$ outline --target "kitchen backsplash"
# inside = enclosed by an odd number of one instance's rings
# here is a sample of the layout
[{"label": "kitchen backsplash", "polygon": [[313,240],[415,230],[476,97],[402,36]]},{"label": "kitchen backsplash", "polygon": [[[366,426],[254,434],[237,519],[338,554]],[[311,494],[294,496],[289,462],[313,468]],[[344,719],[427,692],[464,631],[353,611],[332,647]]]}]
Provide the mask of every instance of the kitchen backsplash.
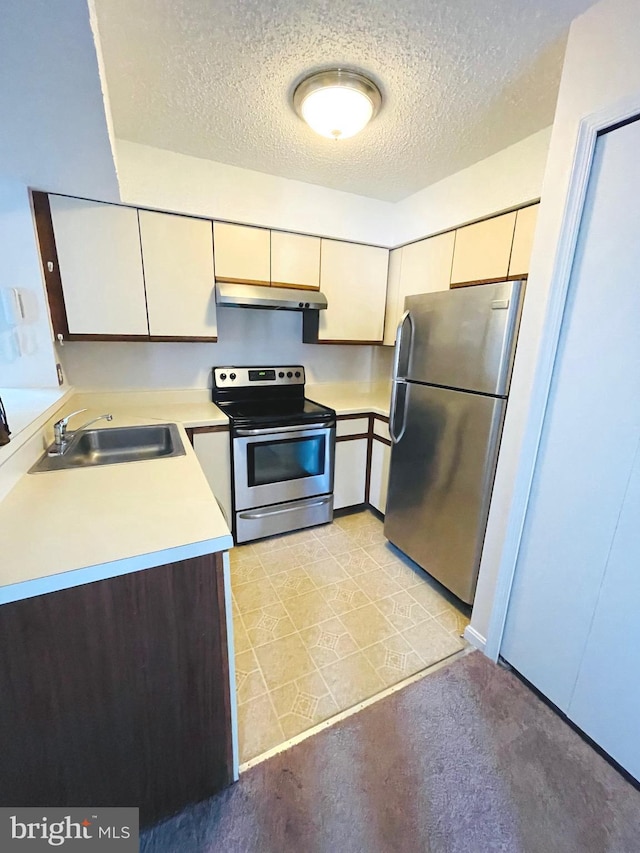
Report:
[{"label": "kitchen backsplash", "polygon": [[390,378],[391,348],[384,347],[342,345],[310,345],[302,343],[302,317],[300,313],[218,308],[218,343],[202,343],[67,342],[59,351],[67,382],[79,388],[89,388],[118,390],[144,388],[205,388],[210,386],[210,370],[213,365],[230,364],[258,364],[299,363],[305,365],[308,383],[358,382],[374,382]]}]

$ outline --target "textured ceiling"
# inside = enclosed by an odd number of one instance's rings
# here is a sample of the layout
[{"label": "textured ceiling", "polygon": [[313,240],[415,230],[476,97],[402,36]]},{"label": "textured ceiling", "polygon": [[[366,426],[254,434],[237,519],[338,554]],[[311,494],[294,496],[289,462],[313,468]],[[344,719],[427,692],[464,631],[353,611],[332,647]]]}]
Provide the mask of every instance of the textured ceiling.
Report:
[{"label": "textured ceiling", "polygon": [[[135,142],[386,200],[396,201],[531,134],[552,123],[569,21],[593,3],[588,0],[268,0],[95,0],[116,136]],[[370,74],[379,84],[385,100],[380,114],[360,135],[337,143],[317,136],[294,114],[289,102],[294,84],[308,72],[332,66],[352,67]]]}]

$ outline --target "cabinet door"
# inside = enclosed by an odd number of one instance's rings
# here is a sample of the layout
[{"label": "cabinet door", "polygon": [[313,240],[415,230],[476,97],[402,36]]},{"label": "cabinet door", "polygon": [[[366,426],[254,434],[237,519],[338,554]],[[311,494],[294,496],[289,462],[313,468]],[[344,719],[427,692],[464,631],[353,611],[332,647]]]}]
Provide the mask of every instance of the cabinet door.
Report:
[{"label": "cabinet door", "polygon": [[210,221],[149,211],[141,210],[139,214],[140,232],[147,300],[150,335],[160,337],[197,338],[215,339],[217,333],[214,285],[212,227]]},{"label": "cabinet door", "polygon": [[336,442],[335,461],[334,494],[334,508],[336,509],[364,504],[366,487],[367,451],[368,440],[364,438]]},{"label": "cabinet door", "polygon": [[393,346],[395,342],[397,326],[399,322],[399,317],[401,313],[399,309],[400,304],[399,297],[400,279],[402,262],[403,248],[401,247],[390,251],[389,257],[385,319],[383,340],[383,344]]},{"label": "cabinet door", "polygon": [[327,296],[328,308],[320,312],[318,341],[336,341],[381,343],[383,338],[389,251],[383,248],[323,239],[321,247],[321,291]]},{"label": "cabinet door", "polygon": [[215,269],[215,277],[221,281],[270,285],[270,231],[266,229],[218,222],[214,222],[213,229]]},{"label": "cabinet door", "polygon": [[318,290],[320,286],[320,247],[321,241],[319,237],[301,235],[276,231],[271,231],[271,285],[276,286],[293,286],[301,288]]},{"label": "cabinet door", "polygon": [[51,195],[49,200],[69,330],[70,334],[109,336],[148,336],[148,326],[137,212],[134,208]]},{"label": "cabinet door", "polygon": [[515,229],[509,267],[509,276],[526,275],[529,271],[529,265],[538,213],[539,205],[535,204],[517,211]]},{"label": "cabinet door", "polygon": [[461,228],[456,231],[451,282],[451,286],[507,278],[516,217],[516,213],[512,212]]},{"label": "cabinet door", "polygon": [[360,417],[338,416],[336,428],[336,437],[366,435],[369,431],[369,419],[368,415],[364,414]]},{"label": "cabinet door", "polygon": [[223,431],[199,432],[194,434],[193,439],[194,450],[210,487],[222,510],[229,527],[231,527],[232,517],[231,482],[230,447],[230,439],[228,430]]},{"label": "cabinet door", "polygon": [[227,616],[231,604],[225,600],[223,557],[218,554],[207,554],[1,605],[0,610],[0,802],[15,801],[30,807],[46,805],[63,809],[82,804],[110,807],[132,802],[139,808],[141,825],[154,823],[221,790],[233,781],[233,692],[231,687]]},{"label": "cabinet door", "polygon": [[381,513],[385,514],[388,486],[389,469],[391,450],[390,446],[380,441],[373,439],[372,446],[370,480],[369,503]]},{"label": "cabinet door", "polygon": [[385,343],[395,344],[396,329],[404,309],[404,301],[406,296],[449,289],[454,248],[455,233],[453,231],[407,245],[400,250],[402,254],[395,306],[388,304],[387,312],[393,316],[387,318],[385,324]]}]

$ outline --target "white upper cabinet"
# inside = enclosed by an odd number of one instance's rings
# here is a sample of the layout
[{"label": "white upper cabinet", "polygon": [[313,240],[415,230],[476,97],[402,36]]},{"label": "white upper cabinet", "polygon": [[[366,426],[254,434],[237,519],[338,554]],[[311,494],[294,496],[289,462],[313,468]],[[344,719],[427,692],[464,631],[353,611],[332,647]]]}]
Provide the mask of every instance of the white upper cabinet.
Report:
[{"label": "white upper cabinet", "polygon": [[515,225],[516,211],[460,228],[456,231],[455,246],[451,279],[452,287],[460,284],[502,279],[507,279]]},{"label": "white upper cabinet", "polygon": [[333,341],[382,343],[383,337],[389,251],[382,248],[327,239],[323,239],[321,247],[321,265],[320,288],[328,299],[328,309],[320,311],[318,341]]},{"label": "white upper cabinet", "polygon": [[395,341],[396,329],[399,321],[398,314],[400,280],[403,248],[398,248],[390,251],[389,256],[387,290],[383,343],[386,345],[393,345]]},{"label": "white upper cabinet", "polygon": [[49,199],[68,324],[70,334],[110,336],[148,336],[148,326],[137,211],[133,208],[52,195]]},{"label": "white upper cabinet", "polygon": [[215,278],[223,281],[269,285],[271,278],[270,248],[271,244],[269,229],[217,222],[213,223],[215,270]]},{"label": "white upper cabinet", "polygon": [[144,210],[139,210],[140,233],[147,298],[150,336],[155,337],[202,338],[215,339],[217,333],[214,282],[212,225],[211,221]]},{"label": "white upper cabinet", "polygon": [[292,286],[318,290],[320,285],[320,253],[321,241],[319,237],[309,236],[277,231],[271,231],[271,285],[276,286]]},{"label": "white upper cabinet", "polygon": [[452,231],[405,246],[390,253],[389,278],[384,343],[394,345],[396,335],[396,329],[404,309],[404,301],[406,296],[449,289],[456,233]]},{"label": "white upper cabinet", "polygon": [[539,203],[517,211],[517,215],[509,268],[509,276],[527,275],[529,271],[529,266],[539,207]]}]

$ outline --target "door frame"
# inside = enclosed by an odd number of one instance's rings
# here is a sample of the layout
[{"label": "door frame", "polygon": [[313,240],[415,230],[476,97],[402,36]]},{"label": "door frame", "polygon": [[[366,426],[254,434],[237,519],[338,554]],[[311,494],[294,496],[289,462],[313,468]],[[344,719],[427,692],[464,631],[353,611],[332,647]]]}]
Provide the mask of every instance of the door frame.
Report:
[{"label": "door frame", "polygon": [[514,482],[513,496],[508,517],[484,652],[492,660],[497,661],[500,653],[510,598],[540,445],[562,327],[577,243],[598,135],[619,125],[640,118],[640,92],[622,99],[582,118],[578,126],[572,166],[564,204],[564,211],[555,256],[552,274],[553,285],[549,291],[539,349],[538,359],[529,404],[529,411]]}]

